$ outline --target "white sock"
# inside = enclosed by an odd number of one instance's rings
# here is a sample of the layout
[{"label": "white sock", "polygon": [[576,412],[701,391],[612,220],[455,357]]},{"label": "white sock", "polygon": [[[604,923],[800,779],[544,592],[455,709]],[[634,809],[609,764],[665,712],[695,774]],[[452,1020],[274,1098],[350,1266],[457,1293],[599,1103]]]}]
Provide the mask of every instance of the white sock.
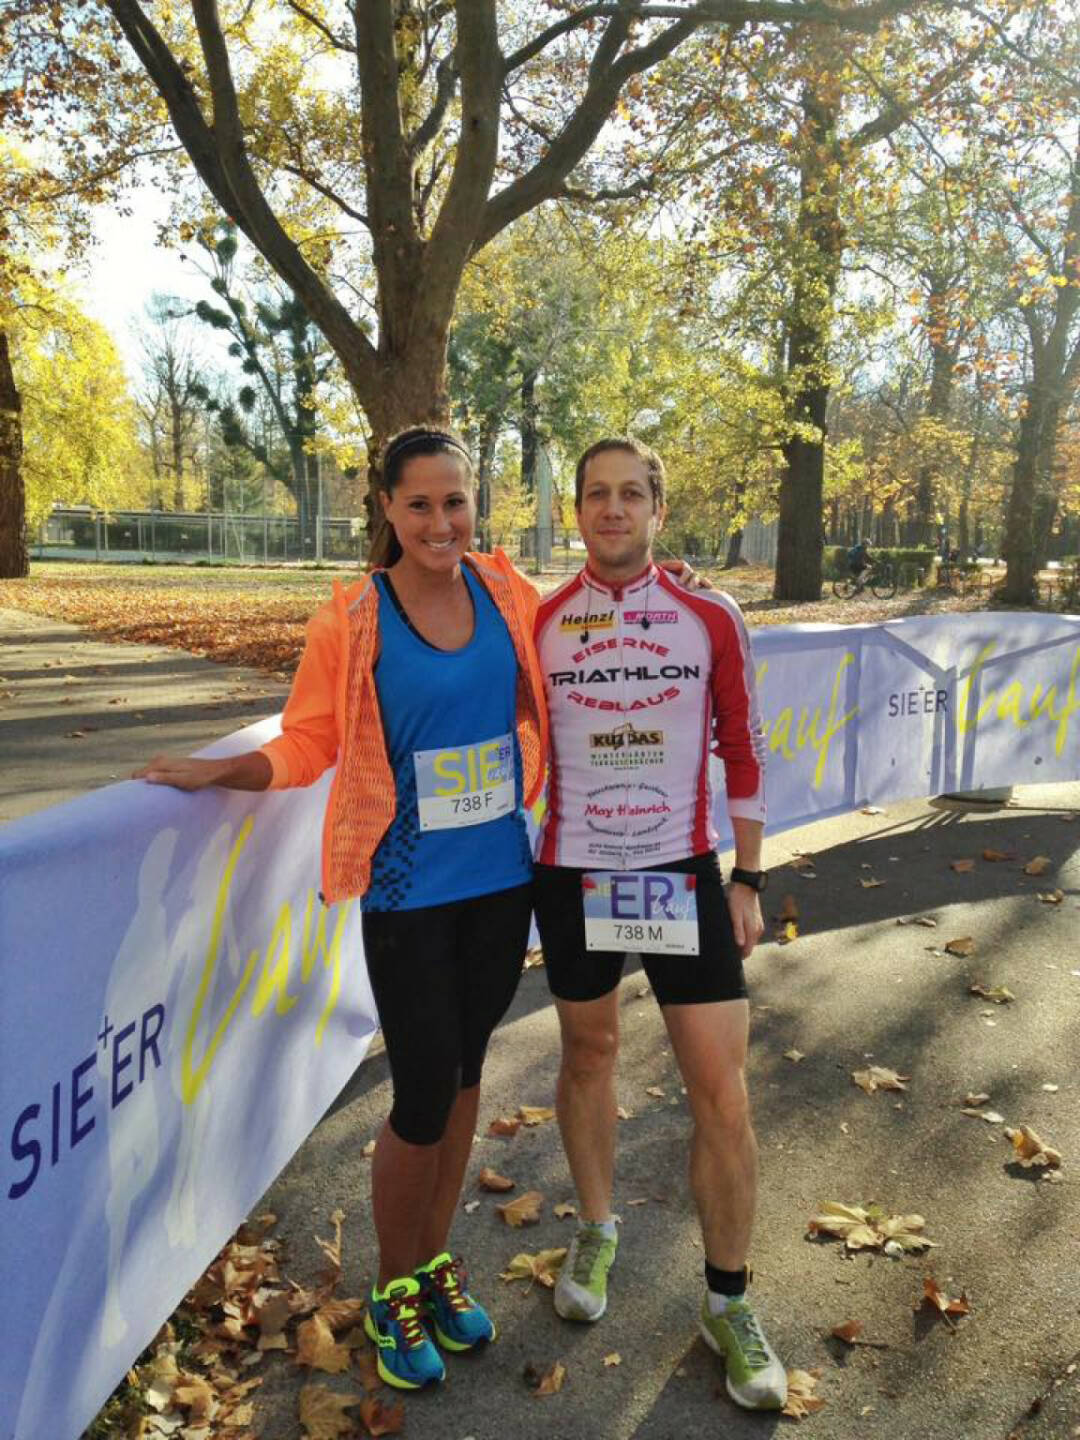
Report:
[{"label": "white sock", "polygon": [[715,1292],[707,1288],[707,1304],[710,1315],[721,1315],[732,1301],[740,1301],[745,1298],[745,1294],[737,1296],[729,1296]]},{"label": "white sock", "polygon": [[605,1238],[609,1238],[613,1239],[617,1238],[617,1227],[614,1218],[610,1218],[604,1221],[581,1221],[579,1225],[579,1230],[587,1228],[598,1229],[604,1234]]}]

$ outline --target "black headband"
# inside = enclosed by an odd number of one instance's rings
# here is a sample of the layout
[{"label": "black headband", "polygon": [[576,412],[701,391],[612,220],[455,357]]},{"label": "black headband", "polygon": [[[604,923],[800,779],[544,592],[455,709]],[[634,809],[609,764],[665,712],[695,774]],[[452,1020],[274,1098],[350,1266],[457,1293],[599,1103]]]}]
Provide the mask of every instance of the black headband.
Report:
[{"label": "black headband", "polygon": [[458,450],[471,466],[473,463],[471,455],[464,445],[452,436],[443,432],[432,430],[421,430],[407,435],[391,442],[383,457],[384,470],[391,459],[405,450],[421,444],[438,444]]}]

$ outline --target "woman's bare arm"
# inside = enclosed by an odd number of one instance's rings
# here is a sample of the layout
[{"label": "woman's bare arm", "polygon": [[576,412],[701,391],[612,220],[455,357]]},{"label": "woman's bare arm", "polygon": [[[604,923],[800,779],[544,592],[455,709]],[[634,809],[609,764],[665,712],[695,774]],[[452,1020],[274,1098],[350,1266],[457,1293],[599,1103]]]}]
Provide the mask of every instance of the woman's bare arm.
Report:
[{"label": "woman's bare arm", "polygon": [[161,784],[187,791],[195,791],[214,786],[236,790],[263,791],[269,787],[272,776],[271,762],[262,752],[257,750],[229,757],[214,759],[160,755],[153,757],[148,764],[133,773],[132,779],[143,779],[153,784]]}]

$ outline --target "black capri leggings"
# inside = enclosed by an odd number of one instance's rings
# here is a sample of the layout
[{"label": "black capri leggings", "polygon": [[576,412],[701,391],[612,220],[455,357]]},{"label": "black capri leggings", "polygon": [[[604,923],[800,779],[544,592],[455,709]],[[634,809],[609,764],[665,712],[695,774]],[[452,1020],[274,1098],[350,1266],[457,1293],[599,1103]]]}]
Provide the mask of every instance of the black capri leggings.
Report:
[{"label": "black capri leggings", "polygon": [[389,1122],[400,1139],[413,1144],[435,1144],[442,1138],[458,1090],[479,1084],[489,1038],[510,1005],[519,981],[528,939],[531,911],[531,884],[438,906],[395,911],[364,911],[361,921],[367,965],[390,1065],[394,1096]]}]

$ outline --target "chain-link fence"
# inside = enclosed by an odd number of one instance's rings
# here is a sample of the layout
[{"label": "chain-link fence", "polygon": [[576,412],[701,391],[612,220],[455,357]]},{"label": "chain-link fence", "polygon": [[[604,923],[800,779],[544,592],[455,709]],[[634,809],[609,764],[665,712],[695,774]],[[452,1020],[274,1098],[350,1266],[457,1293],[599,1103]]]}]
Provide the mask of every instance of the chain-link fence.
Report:
[{"label": "chain-link fence", "polygon": [[314,520],[303,536],[297,517],[160,511],[97,511],[80,507],[55,510],[41,526],[29,552],[33,558],[115,561],[208,561],[256,564],[278,564],[305,561],[356,562],[363,553],[364,523],[355,517],[323,517],[321,523]]}]

